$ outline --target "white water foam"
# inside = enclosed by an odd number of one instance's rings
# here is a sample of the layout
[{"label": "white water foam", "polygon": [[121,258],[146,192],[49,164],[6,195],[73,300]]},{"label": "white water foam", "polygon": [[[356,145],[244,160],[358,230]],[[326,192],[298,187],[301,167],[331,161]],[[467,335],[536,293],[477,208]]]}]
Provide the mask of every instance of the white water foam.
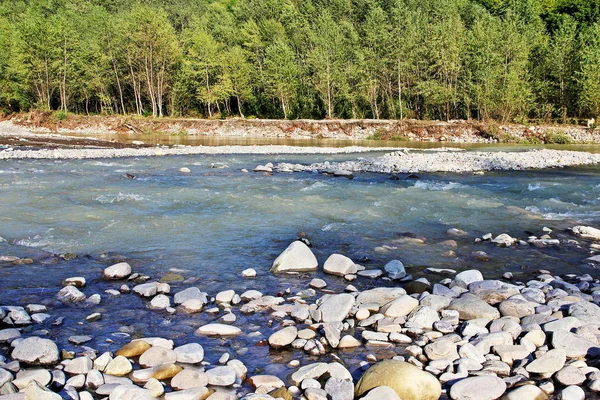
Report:
[{"label": "white water foam", "polygon": [[425,190],[436,191],[446,191],[454,189],[465,188],[466,186],[461,184],[457,182],[451,182],[445,183],[441,182],[423,181],[417,181],[413,187]]},{"label": "white water foam", "polygon": [[109,204],[116,203],[124,201],[144,201],[148,199],[144,196],[131,193],[124,193],[120,192],[115,195],[102,195],[95,198],[95,200],[102,204]]}]

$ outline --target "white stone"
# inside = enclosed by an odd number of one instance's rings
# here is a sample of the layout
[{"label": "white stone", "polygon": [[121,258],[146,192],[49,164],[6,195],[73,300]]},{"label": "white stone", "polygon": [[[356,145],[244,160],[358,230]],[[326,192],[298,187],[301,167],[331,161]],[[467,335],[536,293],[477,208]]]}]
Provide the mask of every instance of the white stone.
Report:
[{"label": "white stone", "polygon": [[111,280],[119,280],[127,278],[132,272],[131,266],[125,262],[121,262],[108,267],[104,270],[103,275],[104,279]]},{"label": "white stone", "polygon": [[294,241],[276,258],[271,268],[271,272],[277,273],[278,272],[300,272],[313,271],[318,268],[318,261],[310,249],[310,248],[300,241]]},{"label": "white stone", "polygon": [[325,262],[323,268],[324,272],[330,274],[340,276],[344,276],[350,274],[355,274],[357,271],[357,267],[353,261],[349,258],[345,256],[338,254],[332,254]]}]

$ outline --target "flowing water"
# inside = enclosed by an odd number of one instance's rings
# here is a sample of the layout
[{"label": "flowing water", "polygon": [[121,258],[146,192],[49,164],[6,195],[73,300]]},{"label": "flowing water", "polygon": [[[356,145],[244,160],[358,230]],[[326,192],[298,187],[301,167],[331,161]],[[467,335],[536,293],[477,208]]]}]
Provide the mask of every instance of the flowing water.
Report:
[{"label": "flowing water", "polygon": [[[306,289],[312,277],[326,278],[329,288],[339,292],[349,283],[342,279],[318,273],[293,276],[275,276],[267,271],[278,254],[303,231],[310,240],[321,266],[330,253],[343,253],[368,268],[380,268],[393,258],[403,261],[414,278],[424,276],[436,282],[444,277],[425,274],[424,268],[480,269],[486,278],[497,278],[509,270],[519,279],[529,279],[541,268],[561,274],[596,272],[581,261],[589,255],[589,245],[568,244],[565,240],[574,238],[564,230],[577,224],[600,226],[600,166],[522,172],[491,172],[481,176],[466,174],[421,174],[418,180],[393,180],[387,175],[359,174],[352,180],[308,173],[266,175],[241,171],[268,162],[310,162],[355,159],[356,155],[233,156],[184,156],[98,160],[24,160],[0,162],[0,235],[9,242],[0,244],[0,255],[30,256],[35,262],[29,265],[0,264],[0,305],[47,304],[53,319],[33,329],[43,329],[64,348],[81,351],[66,340],[72,334],[91,334],[94,338],[88,345],[101,351],[114,350],[130,339],[119,333],[173,338],[179,344],[197,340],[205,346],[208,361],[215,362],[225,350],[248,364],[252,373],[265,372],[285,377],[289,372],[282,363],[292,358],[306,357],[298,352],[269,352],[268,346],[256,345],[273,331],[265,314],[239,315],[235,325],[247,332],[260,331],[256,337],[241,336],[227,341],[193,336],[196,327],[219,318],[219,314],[171,315],[146,309],[147,302],[134,295],[110,297],[103,290],[119,288],[120,284],[100,280],[102,269],[114,262],[127,259],[136,271],[156,280],[172,269],[191,281],[172,284],[172,293],[194,284],[213,296],[221,290],[234,289],[239,293],[252,288],[273,295],[289,287],[292,293]],[[565,239],[559,248],[498,248],[487,242],[475,244],[473,239],[489,232],[526,239],[530,235],[541,236],[544,226],[554,230],[551,236]],[[101,293],[103,300],[99,306],[62,305],[54,299],[64,277],[83,276],[88,282],[85,294]],[[449,227],[468,231],[469,237],[456,239],[457,246],[447,243]],[[363,357],[356,351],[338,353],[353,369]],[[359,288],[395,283],[360,279],[352,283]],[[82,324],[85,316],[97,311],[103,313],[102,321]],[[258,270],[256,279],[241,279],[240,272],[248,267]],[[61,327],[50,325],[59,316],[66,317]],[[59,254],[76,253],[76,258],[67,262]],[[180,167],[189,167],[191,174],[179,173]],[[485,250],[487,257],[472,253]]]}]

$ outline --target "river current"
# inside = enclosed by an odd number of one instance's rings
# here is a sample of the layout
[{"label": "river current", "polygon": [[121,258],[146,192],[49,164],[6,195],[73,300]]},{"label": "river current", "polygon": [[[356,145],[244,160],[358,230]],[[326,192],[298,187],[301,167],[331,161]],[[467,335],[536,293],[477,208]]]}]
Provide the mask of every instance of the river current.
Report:
[{"label": "river current", "polygon": [[[467,174],[418,174],[418,179],[374,174],[357,174],[353,180],[310,173],[278,173],[271,176],[252,172],[254,166],[270,162],[309,163],[328,160],[338,161],[367,156],[346,155],[278,155],[184,156],[90,160],[18,160],[0,162],[0,235],[8,241],[0,244],[0,255],[31,257],[35,262],[27,265],[0,264],[0,305],[47,304],[53,319],[32,329],[46,329],[50,336],[67,349],[82,350],[66,341],[71,334],[90,334],[95,339],[85,344],[100,350],[115,350],[131,336],[161,336],[174,339],[179,344],[197,340],[205,346],[207,360],[214,363],[225,350],[252,368],[285,377],[285,360],[305,355],[296,352],[270,353],[268,347],[256,345],[271,332],[266,315],[239,315],[235,325],[258,333],[250,339],[244,336],[226,341],[197,337],[192,333],[200,325],[218,319],[220,315],[171,315],[146,309],[147,302],[134,295],[110,296],[103,292],[121,285],[100,280],[102,269],[114,262],[126,259],[135,271],[157,280],[170,270],[185,276],[186,283],[173,283],[171,293],[193,285],[213,296],[223,290],[234,289],[238,294],[252,288],[273,295],[288,288],[294,293],[307,288],[311,277],[326,278],[329,290],[340,291],[350,282],[320,273],[276,277],[268,271],[275,257],[303,232],[310,241],[321,266],[331,253],[342,253],[368,268],[381,268],[389,260],[400,259],[415,278],[424,277],[435,283],[444,277],[425,273],[424,268],[480,269],[486,278],[495,278],[512,271],[517,279],[531,279],[540,268],[560,274],[589,273],[598,278],[593,269],[581,261],[590,255],[588,247],[569,244],[568,228],[580,224],[600,227],[600,167],[591,167],[511,172],[489,172],[482,176]],[[488,233],[506,233],[525,240],[531,235],[542,236],[544,226],[553,230],[552,236],[562,239],[561,246],[546,248],[527,247],[499,248],[488,242],[474,243],[474,239]],[[101,293],[102,300],[99,306],[64,306],[54,299],[64,278],[83,275],[88,281],[85,294]],[[398,283],[360,278],[351,283],[359,288]],[[361,358],[357,352],[340,354],[349,365],[357,365]],[[445,233],[452,227],[469,232],[467,237],[454,238]],[[92,324],[83,322],[86,315],[99,311],[104,318]],[[241,271],[252,267],[259,273],[255,279],[241,279]],[[60,317],[65,317],[61,327],[50,324]],[[181,166],[189,168],[191,173],[179,173]]]}]

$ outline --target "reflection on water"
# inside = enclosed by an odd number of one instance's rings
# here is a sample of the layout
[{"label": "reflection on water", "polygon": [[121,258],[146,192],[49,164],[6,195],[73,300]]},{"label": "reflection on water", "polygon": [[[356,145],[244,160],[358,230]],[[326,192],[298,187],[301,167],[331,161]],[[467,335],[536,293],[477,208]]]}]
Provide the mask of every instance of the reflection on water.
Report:
[{"label": "reflection on water", "polygon": [[373,147],[405,147],[419,149],[426,149],[450,147],[472,150],[487,150],[492,151],[509,150],[513,151],[518,150],[538,148],[547,148],[561,150],[583,151],[595,153],[600,153],[600,144],[542,145],[502,144],[414,141],[370,140],[362,139],[358,140],[340,139],[301,139],[254,137],[227,137],[194,135],[144,134],[123,133],[113,134],[102,133],[96,134],[87,134],[69,133],[69,136],[84,137],[93,137],[108,141],[116,141],[121,143],[144,142],[145,144],[174,146],[175,145],[197,146],[254,145],[280,145],[314,147],[346,147],[350,146]]}]

